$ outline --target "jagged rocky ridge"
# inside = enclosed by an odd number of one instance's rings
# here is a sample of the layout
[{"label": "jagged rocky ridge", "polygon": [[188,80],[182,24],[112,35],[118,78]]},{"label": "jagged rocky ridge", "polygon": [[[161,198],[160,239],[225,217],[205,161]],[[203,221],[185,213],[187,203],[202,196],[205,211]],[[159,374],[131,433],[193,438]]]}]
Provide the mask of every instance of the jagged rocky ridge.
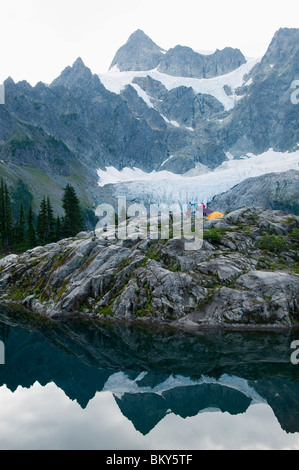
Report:
[{"label": "jagged rocky ridge", "polygon": [[[19,256],[11,255],[0,262],[0,286],[3,291],[0,301],[15,301],[36,312],[53,317],[62,317],[76,314],[91,315],[101,319],[105,318],[165,322],[178,325],[209,326],[257,326],[265,325],[289,327],[299,321],[298,243],[290,237],[292,230],[299,227],[299,218],[276,211],[263,211],[257,208],[247,208],[230,213],[222,219],[205,222],[205,241],[202,249],[195,251],[185,251],[185,240],[175,239],[164,241],[130,239],[124,240],[98,238],[86,233],[43,247],[38,247]],[[257,246],[264,232],[283,236],[286,244],[278,253],[265,252]],[[216,240],[209,231],[213,227],[217,228],[220,238]]]},{"label": "jagged rocky ridge", "polygon": [[[98,75],[92,73],[80,58],[49,85],[39,83],[34,87],[25,81],[14,83],[11,78],[5,81],[5,106],[0,105],[0,170],[10,187],[14,187],[19,178],[25,180],[37,200],[45,194],[50,196],[58,208],[62,189],[68,181],[75,186],[85,208],[103,201],[97,185],[97,169],[112,166],[120,170],[125,167],[137,167],[147,172],[165,170],[181,174],[195,167],[197,161],[213,170],[227,159],[227,152],[236,157],[250,153],[259,154],[271,148],[282,152],[298,150],[299,135],[298,106],[291,103],[291,85],[298,75],[298,29],[284,28],[276,33],[265,55],[244,79],[242,87],[232,90],[225,88],[225,94],[235,96],[234,106],[229,110],[215,97],[205,93],[197,93],[189,86],[179,86],[169,91],[161,82],[148,76],[137,77],[118,94],[111,92],[105,88]],[[149,38],[140,42],[140,48],[152,48],[157,52]],[[146,94],[151,107],[139,95],[134,86]],[[163,58],[167,56],[158,48]],[[218,73],[226,73],[225,68]],[[192,60],[189,65],[193,69]]]},{"label": "jagged rocky ridge", "polygon": [[236,69],[247,61],[240,50],[227,47],[221,51],[217,49],[213,54],[207,55],[201,54],[188,47],[178,45],[166,51],[153,42],[142,30],[136,30],[129,38],[126,44],[121,47],[117,52],[111,64],[110,69],[117,67],[119,71],[139,71],[150,70],[156,68],[161,72],[174,76],[198,78],[209,78],[218,76],[232,71]]},{"label": "jagged rocky ridge", "polygon": [[250,147],[252,153],[258,154],[269,148],[278,149],[283,152],[298,149],[299,118],[298,107],[291,102],[292,82],[298,77],[299,69],[299,29],[280,28],[275,34],[264,56],[248,75],[246,84],[236,91],[242,99],[237,103],[233,111],[225,121],[221,138],[225,140],[230,149],[231,153],[235,155],[248,152]]}]

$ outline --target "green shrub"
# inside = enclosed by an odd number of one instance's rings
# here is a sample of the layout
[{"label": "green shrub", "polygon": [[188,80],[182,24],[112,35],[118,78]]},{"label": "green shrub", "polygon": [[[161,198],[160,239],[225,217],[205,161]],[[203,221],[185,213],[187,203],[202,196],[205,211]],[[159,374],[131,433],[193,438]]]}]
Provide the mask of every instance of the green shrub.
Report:
[{"label": "green shrub", "polygon": [[151,259],[159,262],[160,261],[160,257],[159,252],[158,252],[156,247],[154,248],[150,248],[147,254],[148,258],[150,258]]},{"label": "green shrub", "polygon": [[299,228],[293,228],[293,229],[290,235],[292,239],[293,238],[297,240],[299,240]]},{"label": "green shrub", "polygon": [[211,228],[211,229],[204,231],[204,239],[212,243],[219,244],[221,241],[222,236],[220,232],[214,227]]},{"label": "green shrub", "polygon": [[292,222],[296,219],[295,215],[291,214],[293,215],[289,215],[286,220],[287,223],[289,224],[294,223]]},{"label": "green shrub", "polygon": [[111,307],[109,306],[104,306],[106,307],[101,307],[98,311],[98,315],[102,315],[106,317],[110,317],[114,316],[114,314]]},{"label": "green shrub", "polygon": [[277,236],[273,234],[271,235],[264,235],[258,244],[258,248],[263,249],[261,250],[268,251],[274,253],[278,253],[286,249],[286,243],[282,235]]}]

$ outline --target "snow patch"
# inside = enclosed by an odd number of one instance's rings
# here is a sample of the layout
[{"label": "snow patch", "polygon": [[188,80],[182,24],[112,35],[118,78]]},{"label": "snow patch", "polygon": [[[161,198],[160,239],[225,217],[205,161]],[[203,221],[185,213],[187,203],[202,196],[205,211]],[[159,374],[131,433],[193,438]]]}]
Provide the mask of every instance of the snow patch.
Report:
[{"label": "snow patch", "polygon": [[204,50],[195,50],[193,51],[202,55],[213,55],[215,53],[215,49],[214,51]]},{"label": "snow patch", "polygon": [[238,377],[225,374],[222,375],[218,380],[207,376],[202,376],[199,380],[194,380],[188,377],[178,375],[176,376],[170,376],[163,382],[154,387],[146,386],[148,387],[139,386],[138,382],[139,382],[146,376],[146,372],[142,373],[134,380],[130,379],[126,373],[119,372],[110,376],[103,388],[103,391],[109,391],[119,398],[120,398],[126,393],[132,394],[141,393],[153,393],[161,396],[163,393],[172,389],[189,386],[209,384],[216,384],[236,390],[240,392],[252,400],[252,403],[266,403],[266,401],[250,386],[246,380]]},{"label": "snow patch", "polygon": [[180,125],[177,121],[173,120],[170,120],[165,116],[161,114],[160,115],[165,121],[167,123],[175,127],[177,127],[188,130],[194,132],[194,128]]},{"label": "snow patch", "polygon": [[114,65],[109,71],[108,73],[111,73],[120,72],[118,65]]},{"label": "snow patch", "polygon": [[230,152],[226,152],[225,154],[226,156],[229,160],[233,160],[234,158],[234,157]]},{"label": "snow patch", "polygon": [[[158,71],[157,68],[150,71],[130,71],[122,72],[112,69],[107,73],[99,74],[99,78],[106,89],[117,94],[121,93],[125,86],[132,83],[135,77],[149,77],[162,83],[168,91],[183,86],[192,88],[196,94],[207,94],[213,96],[222,103],[226,110],[232,109],[239,98],[234,92],[238,88],[244,84],[244,76],[249,73],[252,69],[262,58],[252,59],[235,70],[225,75],[207,79],[202,79],[183,77],[178,77],[165,74]],[[232,89],[232,95],[228,96],[222,88],[226,85]]]},{"label": "snow patch", "polygon": [[161,167],[165,165],[172,157],[173,159],[173,155],[172,155],[164,161],[161,165]]},{"label": "snow patch", "polygon": [[131,85],[136,91],[139,97],[141,97],[146,104],[151,108],[153,108],[154,107],[149,97],[145,91],[138,85],[134,83],[131,84]]},{"label": "snow patch", "polygon": [[161,116],[165,121],[165,122],[170,123],[170,120],[169,122],[168,117],[167,119],[164,115],[160,114]]}]

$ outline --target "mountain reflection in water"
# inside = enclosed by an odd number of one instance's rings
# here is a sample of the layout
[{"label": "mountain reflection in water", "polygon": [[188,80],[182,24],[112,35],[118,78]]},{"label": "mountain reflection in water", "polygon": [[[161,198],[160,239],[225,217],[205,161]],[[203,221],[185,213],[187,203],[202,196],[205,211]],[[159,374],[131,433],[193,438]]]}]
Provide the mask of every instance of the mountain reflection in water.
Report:
[{"label": "mountain reflection in water", "polygon": [[270,406],[282,430],[288,433],[299,433],[298,399],[299,395],[299,367],[290,363],[291,343],[299,337],[299,331],[228,331],[220,330],[190,331],[176,330],[166,327],[159,327],[121,323],[101,323],[79,319],[70,319],[54,322],[0,308],[0,339],[5,342],[6,364],[0,367],[0,388],[5,386],[14,393],[20,387],[27,389],[38,383],[42,386],[53,383],[71,399],[76,401],[84,410],[98,392],[111,392],[120,411],[142,435],[146,436],[168,415],[172,413],[184,419],[196,416],[202,412],[220,411],[234,416],[244,413],[254,404],[266,404]]}]

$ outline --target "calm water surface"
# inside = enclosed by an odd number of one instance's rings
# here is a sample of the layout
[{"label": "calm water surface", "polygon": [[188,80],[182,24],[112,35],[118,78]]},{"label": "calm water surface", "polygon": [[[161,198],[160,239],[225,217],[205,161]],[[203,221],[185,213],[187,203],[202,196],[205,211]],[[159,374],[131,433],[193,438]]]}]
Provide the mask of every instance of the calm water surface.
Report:
[{"label": "calm water surface", "polygon": [[44,321],[0,308],[0,339],[5,343],[5,365],[0,365],[0,449],[177,449],[299,449],[299,365],[293,365],[290,360],[292,341],[299,339],[299,331],[267,332],[213,331],[188,332],[126,324],[100,324],[84,320]]}]

